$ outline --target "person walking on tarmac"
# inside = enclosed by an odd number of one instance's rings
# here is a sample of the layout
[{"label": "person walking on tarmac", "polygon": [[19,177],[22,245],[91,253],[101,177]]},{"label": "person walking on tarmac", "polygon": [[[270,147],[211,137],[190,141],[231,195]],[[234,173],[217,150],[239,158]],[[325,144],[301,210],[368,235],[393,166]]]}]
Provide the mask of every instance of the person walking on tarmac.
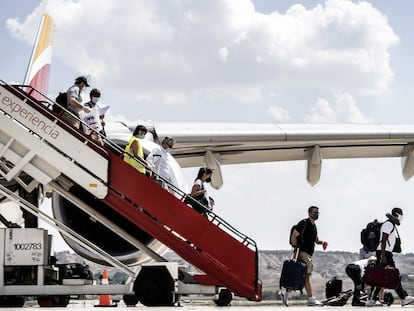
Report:
[{"label": "person walking on tarmac", "polygon": [[[401,224],[403,217],[403,213],[402,208],[394,207],[391,212],[386,214],[387,220],[382,223],[380,230],[380,243],[376,251],[377,264],[386,265],[393,267],[395,267],[395,263],[393,259],[393,252],[401,252],[401,246],[397,228]],[[402,287],[400,278],[398,286],[395,290],[401,300],[401,305],[403,306],[414,303],[414,297],[407,295],[406,291]],[[382,288],[376,287],[371,298],[367,303],[367,307],[368,306],[378,305],[378,296],[381,289]]]},{"label": "person walking on tarmac", "polygon": [[144,138],[147,131],[146,127],[142,125],[138,125],[135,129],[128,143],[125,148],[123,160],[138,170],[141,174],[146,174],[145,166],[149,167],[148,162],[144,159],[144,155],[142,145],[140,140]]},{"label": "person walking on tarmac", "polygon": [[307,266],[307,271],[305,277],[305,287],[308,297],[308,306],[316,306],[323,304],[313,296],[312,288],[311,286],[310,279],[313,269],[313,264],[312,257],[314,252],[315,244],[323,245],[323,249],[325,250],[328,244],[327,242],[319,239],[315,222],[319,216],[319,208],[315,206],[310,206],[308,209],[308,218],[302,220],[297,224],[292,232],[291,238],[291,242],[295,252],[299,247],[299,252],[298,259],[304,262]]}]

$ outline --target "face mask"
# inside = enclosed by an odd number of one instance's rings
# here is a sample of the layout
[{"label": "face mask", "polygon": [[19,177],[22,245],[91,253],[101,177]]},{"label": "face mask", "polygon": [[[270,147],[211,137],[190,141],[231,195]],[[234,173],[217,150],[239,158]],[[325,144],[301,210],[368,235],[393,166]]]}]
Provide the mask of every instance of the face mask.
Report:
[{"label": "face mask", "polygon": [[206,180],[207,183],[210,183],[211,181],[211,177],[208,177]]},{"label": "face mask", "polygon": [[138,135],[137,137],[140,139],[144,139],[145,135]]},{"label": "face mask", "polygon": [[170,148],[166,148],[165,150],[168,154],[169,153],[171,149]]},{"label": "face mask", "polygon": [[97,104],[100,98],[98,97],[92,97],[92,102],[95,104]]},{"label": "face mask", "polygon": [[311,213],[311,215],[310,215],[312,219],[317,220],[319,216],[319,213]]},{"label": "face mask", "polygon": [[397,214],[398,215],[397,218],[400,223],[401,223],[403,219],[403,215]]}]

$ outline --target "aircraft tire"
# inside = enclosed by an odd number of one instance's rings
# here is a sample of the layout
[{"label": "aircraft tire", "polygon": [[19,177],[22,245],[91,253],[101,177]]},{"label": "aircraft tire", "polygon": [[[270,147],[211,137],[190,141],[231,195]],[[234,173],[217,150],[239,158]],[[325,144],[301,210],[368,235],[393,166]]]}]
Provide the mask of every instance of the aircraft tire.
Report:
[{"label": "aircraft tire", "polygon": [[146,306],[174,306],[174,281],[165,266],[149,266],[144,268],[143,266],[134,283],[134,291],[136,296],[141,303]]},{"label": "aircraft tire", "polygon": [[65,307],[69,304],[70,298],[70,296],[66,295],[61,295],[59,296],[37,296],[37,301],[40,307]]},{"label": "aircraft tire", "polygon": [[218,299],[215,299],[214,302],[217,306],[228,306],[230,305],[233,298],[233,295],[231,291],[226,288],[222,288],[219,292],[218,297]]},{"label": "aircraft tire", "polygon": [[0,296],[0,307],[14,307],[19,308],[24,306],[25,300],[23,296]]},{"label": "aircraft tire", "polygon": [[128,306],[135,306],[138,302],[139,301],[137,296],[133,294],[125,294],[124,296],[123,294],[123,299],[124,303]]}]

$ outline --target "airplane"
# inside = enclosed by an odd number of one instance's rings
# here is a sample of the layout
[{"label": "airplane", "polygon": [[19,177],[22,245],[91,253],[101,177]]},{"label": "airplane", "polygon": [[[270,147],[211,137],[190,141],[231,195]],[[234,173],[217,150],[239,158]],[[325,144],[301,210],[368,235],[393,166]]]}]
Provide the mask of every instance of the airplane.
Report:
[{"label": "airplane", "polygon": [[[323,159],[379,158],[398,157],[402,159],[402,175],[406,181],[414,175],[414,125],[350,124],[296,124],[210,123],[179,123],[154,121],[145,123],[149,131],[142,142],[145,154],[156,148],[160,148],[159,143],[164,136],[172,136],[177,140],[168,161],[172,172],[172,184],[179,189],[184,189],[187,185],[181,168],[207,166],[214,169],[211,185],[218,190],[224,183],[221,171],[222,165],[279,161],[293,161],[300,160],[308,162],[306,178],[310,185],[316,185],[320,179]],[[148,254],[121,241],[111,230],[97,224],[63,197],[53,192],[52,197],[52,206],[54,217],[66,224],[71,224],[75,231],[96,242],[109,253],[128,265],[138,265],[150,259]],[[50,16],[46,16],[41,28],[47,33],[38,35],[26,76],[25,84],[35,87],[43,94],[47,94],[50,67],[52,56],[51,50],[52,44],[51,36],[53,25]],[[106,124],[107,138],[121,146],[125,146],[131,135],[131,131],[137,124],[115,122]],[[67,237],[63,237],[70,247],[81,256],[101,264],[105,264],[101,257],[95,255]],[[135,232],[140,238],[141,242],[157,253],[162,254],[168,248],[144,232]]]}]

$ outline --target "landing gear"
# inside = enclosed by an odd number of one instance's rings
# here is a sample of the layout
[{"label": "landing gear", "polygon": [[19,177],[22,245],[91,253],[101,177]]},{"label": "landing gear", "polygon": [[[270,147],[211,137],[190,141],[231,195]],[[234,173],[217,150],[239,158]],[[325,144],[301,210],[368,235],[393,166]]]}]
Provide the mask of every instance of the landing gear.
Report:
[{"label": "landing gear", "polygon": [[229,306],[233,298],[233,295],[231,291],[226,288],[222,288],[219,293],[218,295],[218,299],[214,300],[215,304],[218,306]]},{"label": "landing gear", "polygon": [[138,302],[139,301],[136,295],[132,294],[127,294],[123,295],[123,300],[125,304],[129,307],[135,306]]},{"label": "landing gear", "polygon": [[141,303],[146,306],[174,306],[174,280],[171,275],[166,266],[143,266],[134,283],[134,291],[136,296]]},{"label": "landing gear", "polygon": [[64,296],[37,296],[37,301],[40,307],[65,307],[69,304],[70,298],[70,296],[66,295],[62,295]]}]

